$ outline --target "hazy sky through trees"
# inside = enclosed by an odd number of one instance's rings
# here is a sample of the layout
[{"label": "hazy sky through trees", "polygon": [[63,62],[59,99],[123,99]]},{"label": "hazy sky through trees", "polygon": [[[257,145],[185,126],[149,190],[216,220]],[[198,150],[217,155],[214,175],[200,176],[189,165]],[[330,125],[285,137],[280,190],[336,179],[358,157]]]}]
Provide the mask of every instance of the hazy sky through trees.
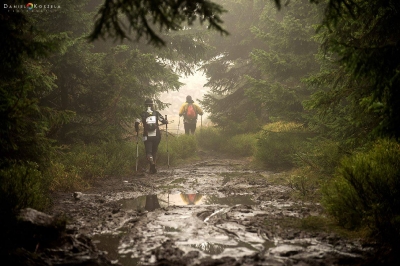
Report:
[{"label": "hazy sky through trees", "polygon": [[[180,106],[186,101],[186,96],[191,95],[195,103],[199,104],[198,100],[202,100],[204,94],[208,92],[208,87],[203,87],[206,82],[206,78],[200,70],[192,75],[187,77],[181,77],[179,81],[185,84],[177,91],[173,91],[162,93],[160,96],[160,100],[171,105],[167,108],[160,112],[164,115],[168,115],[168,120],[175,121],[169,127],[172,133],[176,133],[178,128],[179,118],[178,114]],[[179,128],[179,133],[184,133],[183,123],[181,117],[181,122]],[[206,112],[203,116],[203,126],[205,123],[208,115]],[[198,126],[200,126],[200,116],[198,122]]]}]

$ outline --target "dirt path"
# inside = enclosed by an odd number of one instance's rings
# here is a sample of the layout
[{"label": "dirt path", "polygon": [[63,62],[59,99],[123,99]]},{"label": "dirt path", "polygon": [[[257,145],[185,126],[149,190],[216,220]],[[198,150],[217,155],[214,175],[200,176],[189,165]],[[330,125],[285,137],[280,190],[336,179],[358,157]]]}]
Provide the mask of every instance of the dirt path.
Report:
[{"label": "dirt path", "polygon": [[100,182],[90,191],[85,193],[59,194],[55,197],[54,213],[64,212],[70,219],[69,226],[90,236],[99,249],[106,251],[109,259],[122,265],[354,265],[363,261],[363,257],[369,250],[356,241],[347,241],[331,233],[304,231],[288,225],[306,217],[318,215],[321,211],[321,207],[315,204],[294,202],[290,199],[290,188],[272,183],[276,175],[266,171],[251,171],[243,160],[215,158],[200,161],[191,166],[171,169],[161,169],[157,175],[144,174],[120,179],[110,179]]}]

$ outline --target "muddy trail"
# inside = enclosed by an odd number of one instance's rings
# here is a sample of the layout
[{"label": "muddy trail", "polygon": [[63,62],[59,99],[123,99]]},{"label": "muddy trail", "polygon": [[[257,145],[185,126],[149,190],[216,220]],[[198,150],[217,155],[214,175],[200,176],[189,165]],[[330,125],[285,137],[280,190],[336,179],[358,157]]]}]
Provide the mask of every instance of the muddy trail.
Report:
[{"label": "muddy trail", "polygon": [[191,165],[159,170],[154,176],[144,173],[129,177],[103,180],[98,182],[91,190],[84,193],[62,193],[55,195],[53,214],[64,213],[69,220],[68,227],[78,232],[88,235],[99,250],[103,251],[112,263],[123,265],[358,265],[365,261],[365,257],[371,250],[356,240],[346,240],[330,232],[321,232],[301,229],[289,226],[309,216],[317,216],[323,211],[320,205],[311,203],[292,201],[289,187],[272,182],[279,174],[266,171],[255,171],[248,168],[245,160],[208,157]]}]

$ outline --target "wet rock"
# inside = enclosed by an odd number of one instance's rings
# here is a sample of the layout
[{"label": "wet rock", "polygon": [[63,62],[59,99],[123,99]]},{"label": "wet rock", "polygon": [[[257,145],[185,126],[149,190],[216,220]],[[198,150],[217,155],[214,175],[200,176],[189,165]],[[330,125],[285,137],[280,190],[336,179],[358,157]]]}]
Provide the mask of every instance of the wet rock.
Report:
[{"label": "wet rock", "polygon": [[288,231],[290,232],[287,232],[286,238],[289,240],[295,239],[298,235],[298,233],[293,231]]},{"label": "wet rock", "polygon": [[82,192],[75,192],[74,191],[73,196],[75,200],[80,200],[82,198],[83,194]]},{"label": "wet rock", "polygon": [[21,211],[18,217],[18,223],[13,235],[18,246],[7,251],[7,256],[1,260],[3,265],[92,265],[94,266],[113,265],[104,255],[104,254],[95,247],[88,236],[81,234],[75,235],[76,231],[66,230],[66,222],[57,217],[48,215],[33,209],[28,208]]},{"label": "wet rock", "polygon": [[139,218],[138,217],[135,217],[130,219],[126,222],[132,223],[135,223],[139,221]]},{"label": "wet rock", "polygon": [[248,232],[257,233],[258,232],[258,228],[254,227],[250,227],[246,228],[247,233]]},{"label": "wet rock", "polygon": [[115,208],[113,209],[112,210],[112,214],[116,214],[116,213],[120,212],[120,208]]},{"label": "wet rock", "polygon": [[186,265],[186,263],[182,258],[184,254],[184,252],[178,248],[173,245],[172,241],[168,240],[163,243],[162,242],[162,246],[157,248],[152,252],[155,256],[157,263],[156,265],[178,265],[176,266],[183,265],[181,266]]},{"label": "wet rock", "polygon": [[98,198],[96,201],[99,203],[105,203],[105,200],[102,198]]},{"label": "wet rock", "polygon": [[25,248],[32,250],[36,247],[37,243],[50,243],[54,241],[65,231],[66,225],[65,221],[62,221],[51,216],[33,209],[29,208],[20,211],[18,218],[17,234],[20,238],[21,243],[23,243]]},{"label": "wet rock", "polygon": [[280,245],[280,246],[273,248],[272,248],[269,250],[269,254],[276,255],[274,256],[288,257],[299,253],[304,251],[305,250],[303,247],[292,245]]},{"label": "wet rock", "polygon": [[213,211],[205,211],[197,213],[197,217],[201,220],[203,221],[213,213]]}]

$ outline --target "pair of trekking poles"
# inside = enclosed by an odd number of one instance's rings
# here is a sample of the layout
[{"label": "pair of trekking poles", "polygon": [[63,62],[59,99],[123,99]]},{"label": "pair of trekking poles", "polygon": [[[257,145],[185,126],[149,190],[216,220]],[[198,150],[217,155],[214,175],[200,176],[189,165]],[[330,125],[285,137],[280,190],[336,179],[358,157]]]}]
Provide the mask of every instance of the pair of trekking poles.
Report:
[{"label": "pair of trekking poles", "polygon": [[[139,151],[138,145],[139,141],[139,133],[137,130],[136,143],[136,172],[138,171],[138,167]],[[169,157],[168,140],[168,124],[166,124],[166,134],[167,156],[168,170],[170,165],[169,161]],[[165,115],[165,120],[168,121],[167,119],[167,115]]]}]

